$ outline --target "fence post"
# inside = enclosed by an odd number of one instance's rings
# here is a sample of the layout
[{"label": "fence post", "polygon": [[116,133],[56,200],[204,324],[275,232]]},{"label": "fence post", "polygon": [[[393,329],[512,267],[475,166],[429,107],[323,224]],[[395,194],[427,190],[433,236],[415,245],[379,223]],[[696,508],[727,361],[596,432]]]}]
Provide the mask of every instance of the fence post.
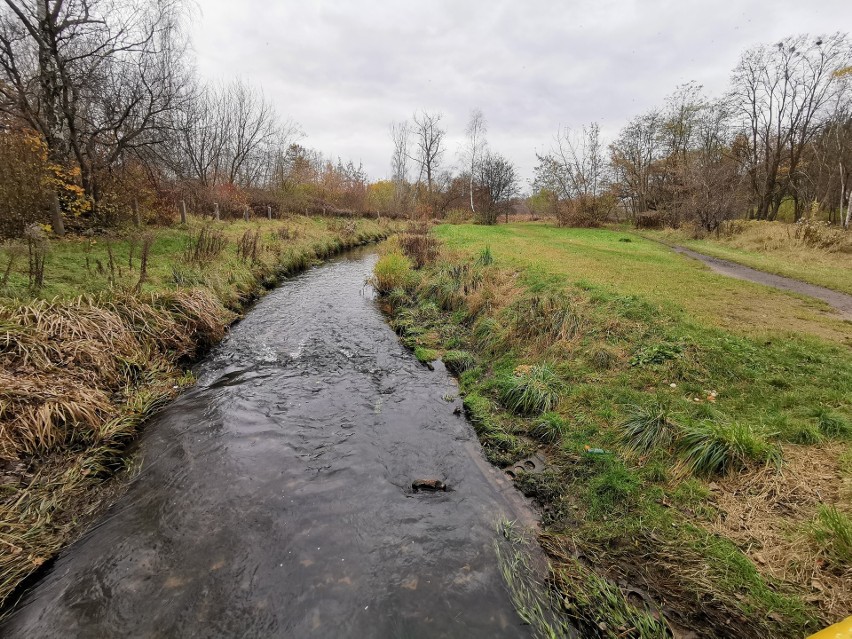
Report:
[{"label": "fence post", "polygon": [[268,219],[271,220],[272,220],[272,209],[271,205],[268,205],[267,207],[267,211]]},{"label": "fence post", "polygon": [[62,238],[65,234],[64,224],[62,218],[58,195],[55,192],[52,194],[51,205],[52,227],[55,234]]},{"label": "fence post", "polygon": [[180,212],[181,218],[181,223],[182,225],[186,225],[187,221],[187,217],[186,206],[185,200],[181,200],[181,208]]},{"label": "fence post", "polygon": [[246,206],[244,212],[244,219],[245,221],[249,221],[250,215],[250,210],[249,206]]},{"label": "fence post", "polygon": [[139,208],[138,198],[134,197],[132,205],[133,213],[134,225],[138,227],[141,226],[141,219],[140,215]]},{"label": "fence post", "polygon": [[218,202],[214,202],[214,217],[216,221],[220,221],[219,205]]}]

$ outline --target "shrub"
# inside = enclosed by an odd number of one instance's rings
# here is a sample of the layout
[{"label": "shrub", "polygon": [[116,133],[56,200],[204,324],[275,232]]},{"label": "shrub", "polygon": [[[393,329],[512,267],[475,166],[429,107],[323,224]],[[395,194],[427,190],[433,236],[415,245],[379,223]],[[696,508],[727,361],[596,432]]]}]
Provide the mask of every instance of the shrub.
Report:
[{"label": "shrub", "polygon": [[711,423],[706,423],[696,426],[684,427],[681,442],[685,466],[696,475],[724,474],[732,470],[740,470],[752,462],[780,464],[781,458],[780,450],[768,442],[764,434],[756,431],[749,426],[735,423],[730,425]]},{"label": "shrub", "polygon": [[519,366],[512,375],[505,378],[501,384],[501,400],[508,409],[520,415],[536,415],[553,410],[558,403],[561,387],[561,383],[554,371],[548,364],[530,366]]},{"label": "shrub", "polygon": [[476,361],[473,355],[467,351],[459,350],[452,350],[445,353],[442,360],[448,371],[457,376],[466,371],[472,368],[476,365]]},{"label": "shrub", "polygon": [[437,257],[439,244],[437,239],[433,236],[428,231],[421,233],[405,233],[399,236],[399,242],[402,249],[406,256],[410,258],[416,268],[420,268],[435,261]]},{"label": "shrub", "polygon": [[413,274],[411,268],[411,263],[407,257],[400,253],[392,252],[381,257],[376,264],[371,281],[372,285],[382,294],[386,294],[395,289],[409,290],[411,286]]},{"label": "shrub", "polygon": [[633,406],[629,408],[627,418],[619,427],[621,439],[630,450],[640,454],[646,454],[657,448],[668,448],[674,439],[678,428],[668,417],[669,409],[666,404],[658,400],[654,400],[645,406]]},{"label": "shrub", "polygon": [[641,229],[659,229],[664,227],[668,222],[667,216],[663,213],[658,211],[648,211],[637,215],[634,223],[636,228]]}]

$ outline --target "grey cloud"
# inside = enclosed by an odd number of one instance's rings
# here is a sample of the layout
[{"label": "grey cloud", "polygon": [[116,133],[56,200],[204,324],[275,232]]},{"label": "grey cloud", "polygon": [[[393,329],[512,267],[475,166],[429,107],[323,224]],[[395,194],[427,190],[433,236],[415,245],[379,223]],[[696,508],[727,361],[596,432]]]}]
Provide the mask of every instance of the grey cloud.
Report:
[{"label": "grey cloud", "polygon": [[807,5],[799,0],[747,0],[726,2],[660,0],[552,2],[452,1],[414,2],[291,2],[203,0],[202,15],[194,21],[193,36],[200,72],[211,78],[228,78],[238,75],[262,85],[282,113],[292,116],[308,134],[305,143],[327,153],[362,161],[373,178],[387,175],[390,150],[388,123],[410,117],[418,107],[444,112],[451,151],[456,151],[470,108],[481,107],[489,120],[491,145],[515,160],[524,176],[531,176],[536,150],[546,150],[559,125],[578,126],[596,119],[606,135],[614,135],[628,119],[660,103],[678,85],[693,79],[705,85],[712,95],[722,92],[739,54],[749,46],[801,32],[828,32],[852,26],[852,7],[847,0],[824,0]]}]

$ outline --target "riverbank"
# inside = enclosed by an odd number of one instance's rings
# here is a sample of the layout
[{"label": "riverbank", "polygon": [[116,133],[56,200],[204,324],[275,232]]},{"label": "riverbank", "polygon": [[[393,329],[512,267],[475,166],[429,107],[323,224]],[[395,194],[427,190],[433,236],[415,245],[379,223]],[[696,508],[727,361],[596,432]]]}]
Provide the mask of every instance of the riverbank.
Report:
[{"label": "riverbank", "polygon": [[[189,366],[199,354],[223,338],[228,327],[253,299],[285,277],[340,251],[387,237],[392,229],[375,221],[292,217],[288,219],[232,223],[191,222],[185,227],[60,240],[46,247],[41,288],[31,287],[31,260],[14,260],[0,292],[0,495],[0,599],[4,604],[17,587],[77,535],[110,498],[111,484],[104,481],[125,467],[125,452],[148,417],[193,381]],[[0,254],[4,270],[11,253]]]},{"label": "riverbank", "polygon": [[[421,269],[413,269],[393,242],[375,272],[393,326],[422,362],[439,357],[458,376],[466,409],[492,462],[512,473],[516,484],[541,504],[544,530],[541,540],[553,563],[553,579],[574,622],[592,636],[665,637],[664,625],[715,637],[800,637],[852,612],[849,497],[852,484],[852,367],[848,364],[852,329],[820,305],[746,282],[725,279],[653,242],[615,231],[560,229],[530,223],[497,227],[438,226],[443,255]],[[516,464],[534,453],[548,460],[545,472],[525,471]]]}]

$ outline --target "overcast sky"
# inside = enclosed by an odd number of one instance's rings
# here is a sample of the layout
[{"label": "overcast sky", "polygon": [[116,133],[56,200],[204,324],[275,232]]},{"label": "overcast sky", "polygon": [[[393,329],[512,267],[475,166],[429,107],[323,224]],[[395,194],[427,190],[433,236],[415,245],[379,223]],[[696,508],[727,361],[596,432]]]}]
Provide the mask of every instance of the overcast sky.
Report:
[{"label": "overcast sky", "polygon": [[306,135],[302,143],[325,153],[362,162],[373,180],[388,176],[391,147],[388,129],[390,122],[409,118],[416,109],[441,111],[449,137],[445,164],[453,164],[471,108],[481,107],[489,123],[489,146],[513,158],[525,181],[532,176],[536,151],[546,151],[559,125],[574,127],[597,120],[609,140],[628,119],[658,104],[680,84],[695,79],[713,95],[724,91],[730,71],[743,50],[758,43],[775,41],[786,35],[852,30],[852,0],[593,0],[504,2],[500,0],[344,1],[198,0],[200,9],[193,20],[192,35],[199,71],[210,79],[227,80],[239,75],[262,88],[280,112],[297,120]]}]

